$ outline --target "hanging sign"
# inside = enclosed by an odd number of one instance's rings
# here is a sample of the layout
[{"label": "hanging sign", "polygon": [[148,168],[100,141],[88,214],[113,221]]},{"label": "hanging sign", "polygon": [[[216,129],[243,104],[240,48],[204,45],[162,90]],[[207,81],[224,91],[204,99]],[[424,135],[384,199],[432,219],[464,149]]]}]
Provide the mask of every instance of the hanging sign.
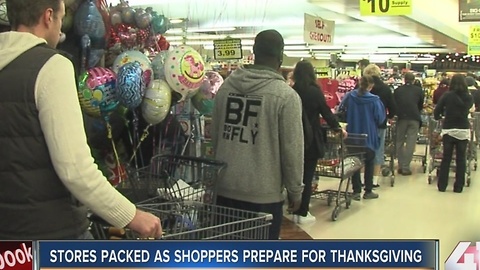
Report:
[{"label": "hanging sign", "polygon": [[216,40],[213,41],[214,45],[214,56],[215,60],[224,60],[241,59],[243,58],[242,49],[241,39],[237,39],[229,38],[228,39],[224,39]]},{"label": "hanging sign", "polygon": [[471,55],[480,55],[480,26],[470,26],[469,36],[468,43],[468,54]]},{"label": "hanging sign", "polygon": [[412,0],[360,0],[360,14],[363,16],[393,16],[412,15]]},{"label": "hanging sign", "polygon": [[312,16],[305,13],[304,30],[304,42],[308,44],[332,45],[334,40],[335,22],[333,21],[325,20],[319,17]]},{"label": "hanging sign", "polygon": [[459,21],[462,22],[469,22],[480,21],[480,2],[476,0],[459,0]]}]

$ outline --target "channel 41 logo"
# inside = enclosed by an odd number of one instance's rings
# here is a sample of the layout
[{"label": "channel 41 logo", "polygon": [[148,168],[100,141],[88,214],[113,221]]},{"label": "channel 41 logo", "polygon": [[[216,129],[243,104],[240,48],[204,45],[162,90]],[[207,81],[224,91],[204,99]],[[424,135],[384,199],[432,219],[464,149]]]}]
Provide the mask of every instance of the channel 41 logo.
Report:
[{"label": "channel 41 logo", "polygon": [[480,270],[480,242],[460,242],[453,251],[448,258],[445,263],[445,270]]}]

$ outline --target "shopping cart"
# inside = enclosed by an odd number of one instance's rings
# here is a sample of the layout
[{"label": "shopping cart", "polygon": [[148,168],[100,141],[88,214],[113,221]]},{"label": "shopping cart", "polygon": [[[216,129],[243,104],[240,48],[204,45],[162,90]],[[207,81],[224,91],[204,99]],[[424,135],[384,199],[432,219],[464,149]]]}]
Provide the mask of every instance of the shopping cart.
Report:
[{"label": "shopping cart", "polygon": [[434,179],[433,173],[435,170],[436,174],[435,177],[438,177],[440,164],[443,156],[443,152],[441,131],[442,127],[441,126],[443,122],[436,120],[432,117],[429,121],[428,128],[428,140],[429,144],[428,151],[430,159],[428,167],[428,184],[432,183]]},{"label": "shopping cart", "polygon": [[470,142],[471,146],[470,144],[469,152],[470,158],[473,162],[473,170],[477,171],[477,162],[478,164],[477,155],[477,150],[480,145],[480,112],[475,112],[473,113],[472,114],[471,124],[472,136]]},{"label": "shopping cart", "polygon": [[225,163],[214,160],[196,157],[192,157],[171,155],[159,155],[153,157],[149,166],[139,169],[127,169],[128,173],[127,180],[117,187],[119,191],[133,202],[138,203],[183,202],[181,201],[199,201],[207,203],[215,203],[216,193],[216,182],[226,165]]},{"label": "shopping cart", "polygon": [[[437,177],[438,179],[440,165],[443,158],[443,152],[442,137],[441,135],[443,119],[441,120],[434,120],[432,116],[430,121],[429,128],[429,150],[430,160],[428,168],[428,184],[431,184]],[[469,187],[471,183],[471,165],[472,161],[475,161],[475,171],[476,169],[476,154],[474,159],[472,156],[472,147],[475,147],[471,139],[467,146],[466,157],[466,186]],[[455,149],[453,150],[452,161],[450,167],[452,170],[456,170],[455,159],[456,154]],[[469,119],[470,123],[470,129],[471,137],[472,139],[474,135],[473,128],[473,118]],[[432,175],[433,171],[437,172],[436,173],[435,177]]]},{"label": "shopping cart", "polygon": [[345,138],[343,138],[343,133],[335,129],[328,129],[326,132],[326,152],[325,157],[319,160],[316,170],[316,175],[320,177],[339,178],[340,180],[337,190],[330,189],[324,190],[313,190],[312,194],[313,198],[326,199],[329,207],[335,199],[335,206],[331,217],[333,221],[337,221],[339,213],[343,210],[342,205],[345,205],[345,209],[349,208],[351,204],[351,197],[352,193],[349,190],[352,175],[363,168],[366,150],[366,143],[367,135],[363,134],[350,134]]},{"label": "shopping cart", "polygon": [[428,152],[429,142],[429,126],[431,115],[426,113],[422,113],[421,116],[421,120],[422,124],[420,128],[417,140],[417,144],[422,145],[424,145],[424,149],[423,153],[418,153],[416,150],[413,156],[413,159],[418,160],[420,160],[422,164],[423,172],[426,173],[427,169]]},{"label": "shopping cart", "polygon": [[386,164],[382,168],[382,174],[385,178],[390,175],[390,184],[392,188],[395,183],[395,169],[396,147],[396,118],[390,120],[387,126],[385,138],[385,150],[384,152]]},{"label": "shopping cart", "polygon": [[[269,230],[273,216],[270,214],[253,212],[192,201],[191,202],[177,203],[173,202],[167,203],[137,205],[138,208],[155,215],[161,219],[163,231],[163,235],[160,240],[265,240],[269,238]],[[119,229],[113,228],[96,216],[92,216],[90,230],[95,239],[108,240],[128,240],[143,239],[135,233],[127,229]]]}]

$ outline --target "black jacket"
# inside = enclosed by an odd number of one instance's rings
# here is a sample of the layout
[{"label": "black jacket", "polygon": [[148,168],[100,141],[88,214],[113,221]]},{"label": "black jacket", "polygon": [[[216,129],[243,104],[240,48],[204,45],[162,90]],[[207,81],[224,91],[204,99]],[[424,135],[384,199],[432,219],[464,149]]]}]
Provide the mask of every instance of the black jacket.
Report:
[{"label": "black jacket", "polygon": [[401,86],[394,91],[394,96],[395,102],[398,108],[397,111],[397,115],[399,120],[413,120],[421,122],[421,110],[423,109],[424,95],[422,89],[417,86],[410,84],[406,84]]},{"label": "black jacket", "polygon": [[[324,120],[325,119],[329,126],[333,128],[339,128],[340,126],[336,118],[328,106],[324,95],[322,91],[319,86],[315,85],[311,85],[307,88],[308,87],[299,87],[298,85],[294,85],[293,87],[300,97],[304,108],[308,118],[313,128],[320,128],[320,114]],[[305,159],[315,159],[319,158],[320,153],[318,153],[317,147],[311,146],[310,148],[306,149],[304,155]]]},{"label": "black jacket", "polygon": [[475,90],[477,91],[473,91],[472,94],[473,99],[475,106],[475,110],[476,112],[480,112],[480,90]]},{"label": "black jacket", "polygon": [[386,119],[379,127],[380,128],[386,128],[387,126],[387,119],[390,119],[397,115],[397,108],[393,94],[391,88],[383,82],[380,78],[376,77],[374,77],[375,84],[372,90],[371,91],[372,94],[379,96],[386,110],[386,114],[387,118]]},{"label": "black jacket", "polygon": [[439,101],[434,110],[434,118],[437,120],[443,116],[445,117],[442,128],[447,129],[466,129],[470,128],[468,117],[470,108],[473,106],[473,99],[469,92],[467,91],[459,93],[452,91],[448,91],[441,97]]}]

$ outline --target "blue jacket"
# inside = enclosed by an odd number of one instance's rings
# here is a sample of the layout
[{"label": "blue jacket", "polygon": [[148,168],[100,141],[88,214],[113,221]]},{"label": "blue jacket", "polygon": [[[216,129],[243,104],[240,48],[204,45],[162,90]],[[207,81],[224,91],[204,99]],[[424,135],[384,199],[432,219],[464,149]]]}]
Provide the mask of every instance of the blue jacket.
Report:
[{"label": "blue jacket", "polygon": [[347,132],[353,134],[368,134],[367,143],[367,147],[375,151],[379,148],[380,144],[377,127],[384,122],[386,117],[384,106],[379,97],[368,92],[360,96],[357,89],[346,95],[339,106],[339,110],[346,110]]}]

